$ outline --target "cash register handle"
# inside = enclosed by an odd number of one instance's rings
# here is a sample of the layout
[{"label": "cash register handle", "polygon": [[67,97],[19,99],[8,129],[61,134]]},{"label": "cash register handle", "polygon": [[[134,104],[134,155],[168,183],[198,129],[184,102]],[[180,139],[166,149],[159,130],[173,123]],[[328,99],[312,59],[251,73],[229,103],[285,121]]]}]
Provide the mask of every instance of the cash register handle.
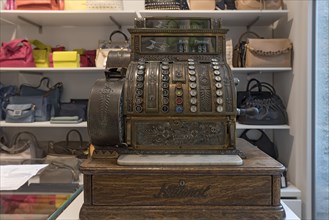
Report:
[{"label": "cash register handle", "polygon": [[237,115],[247,115],[254,116],[259,114],[259,110],[255,107],[253,107],[244,109],[237,108]]}]

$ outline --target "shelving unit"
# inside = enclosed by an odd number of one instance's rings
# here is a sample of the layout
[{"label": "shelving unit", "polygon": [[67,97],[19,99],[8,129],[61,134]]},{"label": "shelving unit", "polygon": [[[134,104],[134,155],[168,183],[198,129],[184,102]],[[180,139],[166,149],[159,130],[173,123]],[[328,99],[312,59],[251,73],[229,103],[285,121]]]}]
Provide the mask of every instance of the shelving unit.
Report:
[{"label": "shelving unit", "polygon": [[[75,27],[82,28],[99,27],[103,26],[109,29],[122,26],[129,27],[133,26],[135,17],[162,16],[185,17],[203,17],[222,18],[223,27],[226,28],[230,27],[239,28],[254,26],[260,27],[265,26],[270,26],[278,21],[280,18],[285,17],[285,22],[291,18],[291,14],[288,14],[288,10],[240,11],[152,11],[145,10],[137,11],[5,11],[1,10],[0,25],[12,25],[31,26],[31,33],[36,33],[33,28],[35,26],[45,33],[44,27]],[[306,171],[305,166],[301,166],[305,159],[306,145],[304,137],[306,129],[302,128],[305,123],[300,123],[301,118],[306,114],[302,113],[297,116],[290,117],[290,125],[274,126],[260,126],[244,125],[237,123],[237,129],[271,129],[279,134],[274,135],[278,142],[276,144],[282,147],[280,155],[285,155],[290,161],[290,156],[294,161],[289,165],[292,167],[289,171],[295,172],[292,176],[293,181],[301,186],[304,186],[304,177],[298,177]],[[291,72],[292,68],[231,68],[234,74],[266,73],[265,75],[274,78],[277,82],[282,80],[287,82],[289,87],[293,87],[290,94],[290,88],[285,88],[286,101],[290,101],[289,117],[292,111],[307,111],[299,109],[305,108],[303,100],[301,105],[296,94],[300,94],[303,90],[301,83],[305,79],[301,72],[306,71],[307,66],[300,57],[305,51],[300,49],[295,51],[298,62],[294,67],[295,74],[288,74],[282,77],[287,72]],[[60,77],[66,78],[71,72],[74,77],[79,77],[78,74],[88,75],[88,81],[93,73],[103,74],[103,69],[97,68],[77,68],[73,69],[51,68],[0,68],[0,78],[2,73],[18,73],[23,76],[26,73],[45,73],[49,76]],[[86,122],[75,124],[51,124],[48,122],[40,122],[29,124],[17,124],[7,123],[0,121],[0,128],[13,128],[17,127],[30,128],[52,128],[60,130],[68,127],[85,129],[88,126]],[[285,34],[289,35],[291,31],[294,38],[294,44],[306,45],[299,35],[305,35],[307,31],[303,30],[302,34],[297,32],[299,19],[303,28],[306,24],[299,14],[305,11],[304,9],[295,9],[292,15],[294,22],[293,29],[285,30]],[[299,3],[287,2],[290,7],[292,5],[297,8]],[[279,76],[275,76],[276,73],[284,73]],[[296,130],[302,130],[297,133]]]}]

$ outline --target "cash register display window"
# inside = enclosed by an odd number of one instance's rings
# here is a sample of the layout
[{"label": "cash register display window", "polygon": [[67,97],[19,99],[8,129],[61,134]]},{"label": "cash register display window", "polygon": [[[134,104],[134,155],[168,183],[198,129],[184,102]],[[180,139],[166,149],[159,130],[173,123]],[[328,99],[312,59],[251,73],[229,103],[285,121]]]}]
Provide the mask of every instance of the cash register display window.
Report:
[{"label": "cash register display window", "polygon": [[152,19],[150,18],[146,20],[146,26],[147,28],[166,29],[207,29],[211,28],[211,24],[210,19],[201,19],[203,18],[195,19],[187,19],[177,18],[173,20],[174,19]]},{"label": "cash register display window", "polygon": [[195,53],[199,54],[201,53],[208,54],[212,54],[216,53],[216,37],[212,36],[191,36],[187,37],[183,36],[168,36],[164,37],[154,36],[142,36],[141,41],[141,53],[154,53],[158,54],[165,53],[163,54],[172,53]]}]

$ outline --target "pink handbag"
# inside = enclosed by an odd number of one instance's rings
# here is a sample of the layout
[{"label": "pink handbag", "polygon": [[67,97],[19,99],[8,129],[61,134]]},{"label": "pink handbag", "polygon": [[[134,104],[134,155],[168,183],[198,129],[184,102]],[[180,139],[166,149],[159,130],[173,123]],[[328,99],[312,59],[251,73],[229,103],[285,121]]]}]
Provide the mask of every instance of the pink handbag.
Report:
[{"label": "pink handbag", "polygon": [[2,45],[0,49],[0,67],[35,67],[35,65],[32,52],[32,46],[28,40],[22,39],[16,39],[6,43],[2,43]]}]

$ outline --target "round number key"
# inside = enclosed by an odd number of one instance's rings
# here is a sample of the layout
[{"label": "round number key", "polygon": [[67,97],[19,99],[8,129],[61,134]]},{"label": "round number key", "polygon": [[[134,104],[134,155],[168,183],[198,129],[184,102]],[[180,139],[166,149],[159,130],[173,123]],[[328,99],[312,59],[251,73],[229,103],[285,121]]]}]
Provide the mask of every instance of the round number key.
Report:
[{"label": "round number key", "polygon": [[190,95],[194,97],[195,96],[197,95],[197,90],[193,89],[191,90],[190,91]]}]

